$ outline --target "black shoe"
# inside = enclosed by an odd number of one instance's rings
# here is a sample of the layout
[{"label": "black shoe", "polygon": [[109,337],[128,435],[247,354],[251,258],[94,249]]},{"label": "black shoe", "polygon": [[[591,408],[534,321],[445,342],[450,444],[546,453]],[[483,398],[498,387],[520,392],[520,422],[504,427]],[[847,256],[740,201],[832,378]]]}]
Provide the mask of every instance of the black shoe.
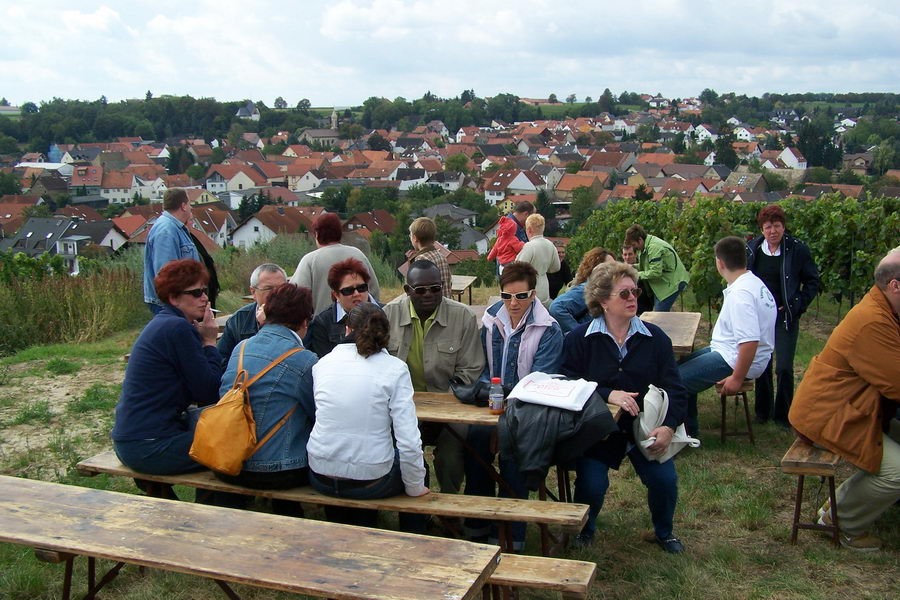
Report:
[{"label": "black shoe", "polygon": [[676,537],[671,535],[665,539],[656,538],[656,542],[665,552],[673,554],[679,554],[684,552],[684,544]]},{"label": "black shoe", "polygon": [[593,543],[593,535],[580,533],[573,538],[572,539],[572,546],[576,548],[585,548],[590,547]]}]

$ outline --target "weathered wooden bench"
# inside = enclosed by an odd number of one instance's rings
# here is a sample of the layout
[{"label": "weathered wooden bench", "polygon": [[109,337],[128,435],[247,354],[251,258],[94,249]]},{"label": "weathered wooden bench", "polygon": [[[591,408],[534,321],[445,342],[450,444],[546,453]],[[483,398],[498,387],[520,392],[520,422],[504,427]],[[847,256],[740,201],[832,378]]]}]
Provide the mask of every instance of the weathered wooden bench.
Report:
[{"label": "weathered wooden bench", "polygon": [[[749,379],[745,379],[738,391],[733,394],[726,394],[722,393],[722,387],[718,382],[715,386],[716,393],[720,394],[721,409],[720,442],[724,444],[727,436],[748,436],[751,444],[755,444],[749,407],[748,392],[755,390],[755,380]],[[746,431],[739,431],[738,424],[739,417],[735,416],[734,430],[727,430],[727,397],[735,397],[735,409],[739,408],[738,399],[742,399],[744,412],[746,423]]]},{"label": "weathered wooden bench", "polygon": [[[231,599],[239,598],[227,583],[237,583],[327,598],[354,600],[418,600],[426,598],[477,598],[499,561],[499,549],[495,546],[258,513],[24,479],[0,476],[0,541],[39,548],[38,557],[66,564],[62,599],[69,599],[74,557],[88,556],[88,599],[111,581],[126,563],[213,578]],[[116,561],[116,565],[97,582],[95,576],[96,558]]]},{"label": "weathered wooden bench", "polygon": [[[841,457],[834,453],[822,448],[817,447],[797,438],[781,460],[781,468],[783,472],[790,474],[797,475],[798,479],[791,535],[791,544],[796,544],[799,529],[807,529],[825,531],[831,533],[836,546],[840,547],[839,526],[835,488],[835,476],[837,465],[841,462]],[[818,506],[814,507],[815,514],[811,522],[800,522],[800,516],[803,497],[804,481],[807,475],[818,476],[826,479],[829,486],[829,501],[832,525],[819,525]]]},{"label": "weathered wooden bench", "polygon": [[496,521],[501,531],[501,538],[508,538],[502,546],[505,551],[509,548],[508,529],[509,523],[518,521],[557,527],[567,532],[577,533],[586,524],[588,505],[581,504],[435,493],[419,497],[400,496],[370,500],[359,500],[333,497],[321,494],[307,486],[283,490],[261,490],[225,483],[208,471],[174,475],[150,475],[136,472],[122,464],[111,450],[79,462],[77,468],[81,474],[90,476],[103,473],[165,484],[187,486],[201,489],[307,503],[317,505],[328,505],[434,515],[444,517],[476,518]]},{"label": "weathered wooden bench", "polygon": [[497,568],[491,576],[489,582],[495,595],[498,587],[542,589],[561,592],[563,598],[586,598],[591,585],[595,577],[597,565],[591,562],[541,557],[524,556],[504,553]]}]

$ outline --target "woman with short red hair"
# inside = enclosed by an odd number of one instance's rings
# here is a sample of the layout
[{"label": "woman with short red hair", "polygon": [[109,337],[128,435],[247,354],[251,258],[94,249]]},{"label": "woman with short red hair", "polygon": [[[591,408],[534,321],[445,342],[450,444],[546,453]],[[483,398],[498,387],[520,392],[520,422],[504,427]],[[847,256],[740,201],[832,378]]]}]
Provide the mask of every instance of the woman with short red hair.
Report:
[{"label": "woman with short red hair", "polygon": [[182,259],[167,263],[155,277],[154,283],[157,294],[163,306],[142,331],[132,349],[115,415],[115,424],[111,434],[115,453],[125,465],[139,472],[151,474],[173,474],[204,469],[188,456],[198,413],[197,409],[189,410],[190,405],[205,406],[217,402],[223,362],[215,346],[218,329],[209,306],[207,269],[194,259]]},{"label": "woman with short red hair", "polygon": [[293,284],[309,288],[312,292],[314,303],[314,315],[324,310],[333,302],[330,288],[327,281],[329,270],[335,264],[349,258],[357,259],[364,264],[370,276],[368,284],[371,295],[377,301],[379,297],[379,287],[377,278],[371,264],[365,254],[357,248],[340,243],[343,233],[340,219],[335,213],[324,213],[318,217],[314,224],[314,231],[316,238],[317,249],[303,256],[290,280]]},{"label": "woman with short red hair", "polygon": [[[762,375],[756,379],[755,410],[757,423],[765,423],[771,418],[775,423],[789,429],[788,412],[792,403],[794,388],[793,362],[799,333],[799,319],[818,292],[820,281],[816,265],[812,258],[808,247],[801,241],[786,233],[786,217],[783,209],[774,203],[760,209],[757,219],[762,234],[748,244],[747,268],[763,281],[775,299],[777,308],[774,348],[774,354]],[[777,380],[777,393],[773,387],[773,364]]]}]

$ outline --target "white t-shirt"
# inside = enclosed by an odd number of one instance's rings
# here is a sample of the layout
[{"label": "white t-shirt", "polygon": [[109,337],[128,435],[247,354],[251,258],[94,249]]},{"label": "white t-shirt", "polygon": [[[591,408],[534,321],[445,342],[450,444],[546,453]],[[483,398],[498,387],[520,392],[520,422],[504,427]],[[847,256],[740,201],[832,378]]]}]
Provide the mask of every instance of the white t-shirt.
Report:
[{"label": "white t-shirt", "polygon": [[713,351],[717,351],[733,369],[738,358],[738,347],[741,343],[755,341],[759,342],[755,357],[746,377],[753,380],[762,374],[771,357],[774,343],[774,332],[777,313],[774,298],[761,279],[749,271],[740,276],[730,285],[723,290],[724,302],[714,328],[710,345]]}]

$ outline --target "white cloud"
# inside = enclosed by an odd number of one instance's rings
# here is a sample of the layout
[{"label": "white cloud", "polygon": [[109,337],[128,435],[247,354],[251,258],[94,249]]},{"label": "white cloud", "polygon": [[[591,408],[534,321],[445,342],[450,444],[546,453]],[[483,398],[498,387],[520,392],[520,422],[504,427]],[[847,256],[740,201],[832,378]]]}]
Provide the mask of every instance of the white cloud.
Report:
[{"label": "white cloud", "polygon": [[755,94],[772,91],[900,91],[900,12],[894,2],[870,0],[848,5],[837,0],[780,2],[764,0],[739,5],[711,0],[633,0],[627,4],[589,0],[567,2],[468,0],[350,0],[301,2],[214,0],[186,3],[170,0],[133,0],[127,3],[49,1],[0,8],[0,38],[5,39],[0,65],[0,94],[16,102],[47,100],[53,97],[118,99],[143,96],[145,92],[214,96],[225,101],[249,97],[270,102],[280,94],[291,104],[304,97],[316,104],[357,104],[370,95],[416,98],[427,90],[450,97],[472,87],[481,96],[507,91],[524,96],[556,94],[598,97],[603,89],[656,92],[676,96],[695,95],[704,88]]}]

